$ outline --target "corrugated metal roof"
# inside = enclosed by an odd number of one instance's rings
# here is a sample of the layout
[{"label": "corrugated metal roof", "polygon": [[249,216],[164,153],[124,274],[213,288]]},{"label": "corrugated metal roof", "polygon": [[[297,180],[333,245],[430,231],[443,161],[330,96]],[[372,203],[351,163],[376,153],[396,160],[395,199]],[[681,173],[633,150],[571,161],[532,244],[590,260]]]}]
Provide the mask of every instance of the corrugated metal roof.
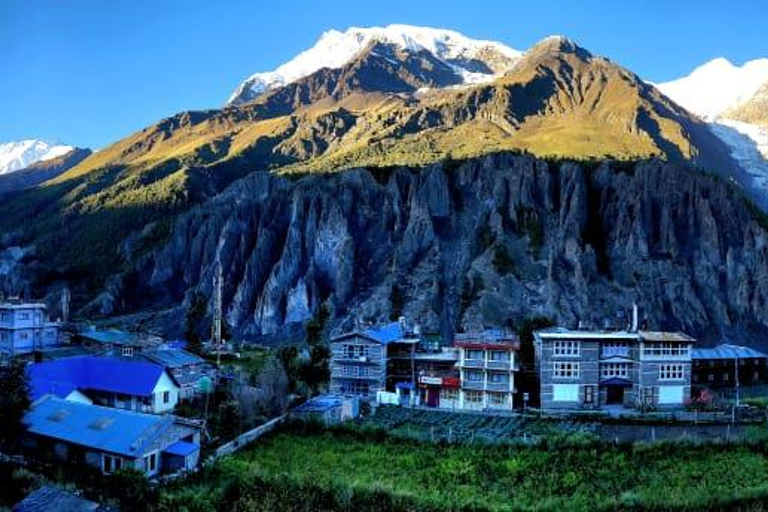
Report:
[{"label": "corrugated metal roof", "polygon": [[696,341],[693,337],[681,332],[650,331],[639,331],[639,333],[645,341],[662,342],[687,342],[692,343]]},{"label": "corrugated metal roof", "polygon": [[72,493],[50,485],[44,485],[31,493],[22,501],[17,504],[13,507],[13,512],[80,512],[95,511],[101,507],[98,503],[84,499]]},{"label": "corrugated metal roof", "polygon": [[335,395],[323,395],[313,398],[294,408],[294,412],[321,412],[329,410],[342,405],[343,401],[342,397]]},{"label": "corrugated metal roof", "polygon": [[141,354],[145,358],[169,368],[177,368],[185,366],[199,364],[205,362],[201,357],[186,351],[177,349],[157,349],[159,350],[146,351]]},{"label": "corrugated metal roof", "polygon": [[162,375],[166,370],[162,365],[114,358],[90,357],[76,357],[72,358],[39,363],[28,366],[28,371],[31,385],[33,389],[43,389],[69,385],[79,389],[87,389],[139,396],[150,396]]},{"label": "corrugated metal roof", "polygon": [[200,448],[198,444],[188,442],[184,441],[178,441],[168,446],[163,452],[170,454],[185,457],[199,450]]},{"label": "corrugated metal roof", "polygon": [[130,344],[138,342],[135,334],[117,330],[105,330],[101,331],[96,330],[92,331],[86,331],[78,334],[82,337],[103,344]]},{"label": "corrugated metal roof", "polygon": [[61,440],[74,444],[108,452],[135,457],[143,455],[142,448],[174,423],[173,417],[147,414],[112,408],[66,401],[52,396],[48,396],[35,403],[25,417],[29,432],[38,435]]},{"label": "corrugated metal roof", "polygon": [[748,358],[766,358],[767,355],[748,347],[729,344],[722,344],[712,348],[696,348],[692,350],[692,359],[725,359]]},{"label": "corrugated metal roof", "polygon": [[364,335],[382,344],[388,344],[404,338],[406,335],[399,322],[394,322],[385,325],[363,331],[363,335]]}]

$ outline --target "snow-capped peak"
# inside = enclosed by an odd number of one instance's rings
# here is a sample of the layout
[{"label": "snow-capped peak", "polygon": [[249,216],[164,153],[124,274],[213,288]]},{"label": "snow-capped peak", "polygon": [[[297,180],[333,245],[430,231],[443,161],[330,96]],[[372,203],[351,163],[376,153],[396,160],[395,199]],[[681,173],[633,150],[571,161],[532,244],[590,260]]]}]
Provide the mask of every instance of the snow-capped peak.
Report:
[{"label": "snow-capped peak", "polygon": [[23,141],[0,143],[0,175],[10,173],[27,167],[36,162],[52,159],[65,154],[73,150],[72,146],[58,144],[54,144],[39,140],[23,140]]},{"label": "snow-capped peak", "polygon": [[[372,27],[368,28],[352,27],[345,31],[331,30],[324,32],[315,45],[273,71],[254,74],[239,86],[227,103],[236,104],[248,101],[269,90],[298,80],[323,68],[339,68],[348,62],[374,40],[396,45],[413,51],[426,50],[453,67],[465,82],[471,83],[492,80],[497,74],[505,72],[522,53],[498,42],[472,39],[451,30],[396,24],[383,27]],[[484,61],[493,72],[479,72],[469,66],[469,61]],[[493,62],[487,62],[489,52],[494,54]]]},{"label": "snow-capped peak", "polygon": [[737,106],[753,97],[760,87],[768,82],[768,59],[758,59],[750,61],[739,67],[734,65],[728,59],[720,57],[710,61],[698,67],[688,76],[669,82],[658,84],[658,88],[670,98],[690,111],[708,120],[714,120],[728,110]]}]

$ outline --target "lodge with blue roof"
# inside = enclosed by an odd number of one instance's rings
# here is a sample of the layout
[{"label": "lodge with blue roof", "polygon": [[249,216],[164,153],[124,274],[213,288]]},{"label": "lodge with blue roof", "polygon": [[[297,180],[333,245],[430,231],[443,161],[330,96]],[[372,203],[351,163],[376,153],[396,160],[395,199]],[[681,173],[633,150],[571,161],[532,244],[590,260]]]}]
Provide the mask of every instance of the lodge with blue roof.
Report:
[{"label": "lodge with blue roof", "polygon": [[173,410],[179,400],[181,388],[171,373],[162,365],[146,362],[106,357],[75,357],[33,364],[27,367],[33,401],[46,394],[52,394],[60,398],[68,398],[83,402],[83,396],[93,403],[117,408],[142,412],[161,413]]},{"label": "lodge with blue roof", "polygon": [[199,457],[200,429],[192,422],[168,415],[160,416],[74,402],[46,394],[34,403],[25,417],[27,429],[24,447],[41,457],[48,457],[74,464],[84,464],[108,473],[123,468],[136,468],[149,476],[196,467]]}]

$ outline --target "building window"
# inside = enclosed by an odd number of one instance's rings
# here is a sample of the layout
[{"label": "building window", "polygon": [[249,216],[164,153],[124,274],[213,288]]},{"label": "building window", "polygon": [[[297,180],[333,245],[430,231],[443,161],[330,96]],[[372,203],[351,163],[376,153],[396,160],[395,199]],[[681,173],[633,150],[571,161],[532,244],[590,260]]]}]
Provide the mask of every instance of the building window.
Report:
[{"label": "building window", "polygon": [[458,400],[458,390],[451,388],[443,388],[440,392],[440,399],[446,401],[453,401]]},{"label": "building window", "polygon": [[132,357],[134,353],[133,351],[133,347],[131,347],[125,346],[127,347],[122,347],[122,355],[125,357]]},{"label": "building window", "polygon": [[484,376],[482,372],[472,371],[467,371],[469,372],[465,372],[465,380],[469,382],[483,382],[484,378]]},{"label": "building window", "polygon": [[553,377],[559,379],[579,378],[579,362],[553,362]]},{"label": "building window", "polygon": [[19,335],[20,340],[27,340],[29,337],[29,333],[25,332],[20,332]]},{"label": "building window", "polygon": [[722,377],[722,379],[725,383],[726,382],[729,380],[729,375],[728,373],[724,373]]},{"label": "building window", "polygon": [[555,341],[553,344],[553,350],[554,356],[578,357],[579,355],[580,343],[577,341]]},{"label": "building window", "polygon": [[509,383],[509,375],[505,373],[489,372],[488,377],[489,382],[496,384],[505,384]]},{"label": "building window", "polygon": [[672,343],[645,343],[643,346],[643,355],[650,357],[672,357],[689,356],[689,346],[684,344]]},{"label": "building window", "polygon": [[478,391],[465,391],[465,403],[476,404],[482,403],[482,392]]},{"label": "building window", "polygon": [[470,360],[484,360],[484,352],[481,350],[467,350],[466,353],[465,359]]},{"label": "building window", "polygon": [[490,406],[507,406],[508,402],[507,395],[503,393],[488,393],[488,401]]},{"label": "building window", "polygon": [[170,401],[170,392],[168,391],[164,391],[163,394],[163,402],[164,404],[168,404]]},{"label": "building window", "polygon": [[367,396],[369,393],[369,386],[368,382],[362,381],[347,381],[342,384],[341,389],[343,393],[347,393],[360,396]]},{"label": "building window", "polygon": [[122,469],[123,462],[121,458],[104,454],[103,457],[103,471],[106,473],[111,473],[118,470]]},{"label": "building window", "polygon": [[492,350],[494,351],[489,351],[489,360],[496,362],[507,362],[510,360],[509,353],[504,351]]},{"label": "building window", "polygon": [[144,457],[145,463],[145,467],[149,473],[153,473],[157,470],[157,452],[153,453]]},{"label": "building window", "polygon": [[664,364],[659,366],[659,380],[684,380],[684,366],[681,364]]},{"label": "building window", "polygon": [[584,386],[584,403],[587,404],[593,404],[595,401],[595,386],[589,385],[588,386]]},{"label": "building window", "polygon": [[18,320],[29,320],[30,318],[30,313],[28,312],[19,312],[18,315]]},{"label": "building window", "polygon": [[627,379],[629,376],[629,365],[625,363],[606,363],[601,365],[601,378],[605,379],[612,378],[620,378]]},{"label": "building window", "polygon": [[624,342],[606,342],[601,345],[601,353],[603,357],[630,357],[630,347]]},{"label": "building window", "polygon": [[351,359],[357,359],[365,357],[365,358],[369,357],[370,351],[370,347],[366,345],[353,345],[345,345],[344,350],[344,354],[346,358]]}]

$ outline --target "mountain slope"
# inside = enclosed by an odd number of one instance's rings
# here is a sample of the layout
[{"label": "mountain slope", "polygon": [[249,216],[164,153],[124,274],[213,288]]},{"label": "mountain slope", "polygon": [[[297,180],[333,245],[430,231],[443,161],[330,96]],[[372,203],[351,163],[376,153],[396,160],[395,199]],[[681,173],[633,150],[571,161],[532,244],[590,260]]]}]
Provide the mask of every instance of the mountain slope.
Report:
[{"label": "mountain slope", "polygon": [[62,155],[74,149],[73,147],[59,144],[53,144],[43,141],[30,139],[16,142],[0,143],[0,175],[7,174],[27,167],[36,162],[52,159]]},{"label": "mountain slope", "polygon": [[114,275],[127,272],[170,236],[174,217],[221,194],[232,182],[252,173],[282,173],[335,172],[362,166],[378,167],[385,174],[391,166],[421,166],[508,150],[572,159],[633,159],[659,156],[671,161],[692,163],[725,173],[732,163],[723,144],[702,123],[627,70],[606,59],[595,56],[563,37],[547,39],[520,56],[506,73],[485,83],[469,84],[457,77],[454,64],[421,47],[405,47],[375,39],[339,68],[323,68],[276,89],[266,91],[243,105],[199,112],[183,112],[154,124],[92,155],[73,168],[37,188],[17,194],[0,204],[0,248],[18,246],[31,249],[26,257],[29,289],[40,289],[58,280],[70,281],[79,305],[114,285]]},{"label": "mountain slope", "polygon": [[451,69],[457,83],[473,83],[490,80],[509,69],[520,53],[500,43],[470,39],[454,31],[403,25],[391,25],[386,27],[351,28],[344,32],[333,30],[324,33],[314,46],[271,72],[255,74],[242,83],[229,99],[228,104],[237,105],[250,101],[266,92],[294,82],[312,74],[323,68],[338,69],[345,65],[372,43],[378,42],[394,46],[402,50],[429,53],[433,58]]}]

